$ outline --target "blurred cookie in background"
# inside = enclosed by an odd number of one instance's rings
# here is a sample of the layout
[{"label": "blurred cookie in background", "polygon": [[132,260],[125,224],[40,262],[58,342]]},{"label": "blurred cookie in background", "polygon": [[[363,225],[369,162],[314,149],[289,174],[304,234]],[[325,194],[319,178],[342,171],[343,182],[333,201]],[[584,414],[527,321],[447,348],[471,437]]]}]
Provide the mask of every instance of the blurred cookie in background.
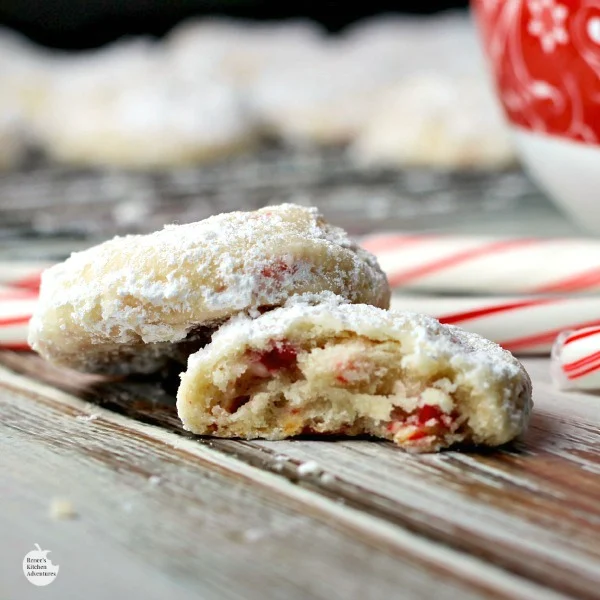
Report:
[{"label": "blurred cookie in background", "polygon": [[27,151],[27,138],[20,123],[17,115],[2,111],[0,114],[0,169],[14,168],[24,162]]},{"label": "blurred cookie in background", "polygon": [[382,95],[373,112],[349,150],[350,155],[359,165],[381,167],[424,166],[443,169],[506,168],[516,164],[516,158],[506,125],[489,85],[483,78],[469,77],[452,77],[439,74],[410,77]]},{"label": "blurred cookie in background", "polygon": [[0,32],[0,135],[5,139],[2,163],[17,165],[32,147],[42,151],[48,158],[66,164],[139,169],[170,168],[216,160],[272,142],[307,148],[322,146],[349,147],[357,165],[397,166],[414,165],[446,169],[505,167],[515,161],[506,130],[487,83],[473,24],[465,12],[424,17],[383,15],[360,22],[337,35],[325,34],[321,27],[304,20],[264,24],[220,18],[182,22],[162,40],[146,37],[127,38],[95,50],[68,52],[42,48],[11,32]]},{"label": "blurred cookie in background", "polygon": [[24,161],[30,148],[36,145],[33,123],[40,107],[44,104],[51,77],[49,68],[50,52],[32,44],[25,38],[4,28],[0,28],[0,169],[18,166]]},{"label": "blurred cookie in background", "polygon": [[275,65],[264,73],[250,91],[252,106],[266,135],[293,145],[342,145],[351,142],[371,109],[373,97],[386,81],[395,78],[394,70],[385,68],[373,71],[362,61],[356,61],[352,54],[338,52],[338,47],[334,43],[329,47],[315,52],[287,65]]},{"label": "blurred cookie in background", "polygon": [[252,84],[263,72],[274,64],[285,66],[286,63],[300,59],[328,42],[325,32],[315,23],[304,20],[263,23],[212,17],[185,21],[173,29],[164,39],[164,48],[168,59],[182,75],[192,79],[205,75],[216,76],[239,88],[245,88]]},{"label": "blurred cookie in background", "polygon": [[42,148],[54,159],[73,164],[143,168],[166,167],[196,163],[214,159],[246,147],[255,139],[251,118],[242,108],[240,100],[230,85],[206,75],[193,81],[183,78],[166,59],[163,47],[150,40],[134,39],[67,59],[58,67],[43,110],[39,112],[35,127]]}]

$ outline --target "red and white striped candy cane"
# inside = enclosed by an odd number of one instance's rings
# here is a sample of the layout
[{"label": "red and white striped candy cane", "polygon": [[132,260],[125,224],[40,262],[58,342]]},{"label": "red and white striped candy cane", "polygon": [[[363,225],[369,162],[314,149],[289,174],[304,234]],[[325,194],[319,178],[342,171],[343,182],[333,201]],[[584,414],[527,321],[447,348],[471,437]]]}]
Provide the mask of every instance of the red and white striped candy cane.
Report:
[{"label": "red and white striped candy cane", "polygon": [[0,284],[25,289],[35,290],[39,289],[41,272],[51,265],[51,263],[36,263],[21,261],[0,261]]},{"label": "red and white striped candy cane", "polygon": [[589,389],[600,389],[600,327],[589,327],[573,331],[565,331],[557,338],[552,349],[551,366],[553,379],[558,386],[564,388]]},{"label": "red and white striped candy cane", "polygon": [[37,292],[24,289],[4,287],[0,287],[0,349],[23,350],[31,349],[27,343],[27,338],[28,324],[38,299]]},{"label": "red and white striped candy cane", "polygon": [[23,350],[30,350],[27,340],[28,324],[37,300],[41,274],[51,263],[16,261],[0,261],[0,303],[0,349]]},{"label": "red and white striped candy cane", "polygon": [[361,240],[361,245],[376,255],[393,288],[430,292],[500,294],[600,293],[600,241],[581,239],[503,238],[425,234],[419,235],[394,233],[367,237]]},{"label": "red and white striped candy cane", "polygon": [[556,337],[563,331],[593,326],[600,326],[600,303],[598,299],[590,296],[568,297],[564,296],[512,297],[454,297],[411,295],[392,296],[392,308],[425,313],[435,317],[443,323],[456,325],[462,328],[479,334],[497,343],[516,354],[548,354]]}]

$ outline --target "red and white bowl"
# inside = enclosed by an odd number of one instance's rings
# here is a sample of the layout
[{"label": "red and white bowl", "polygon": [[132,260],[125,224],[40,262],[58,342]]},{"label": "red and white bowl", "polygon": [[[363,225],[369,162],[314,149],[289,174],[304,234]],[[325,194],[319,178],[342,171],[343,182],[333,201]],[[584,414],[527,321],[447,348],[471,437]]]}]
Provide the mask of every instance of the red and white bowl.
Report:
[{"label": "red and white bowl", "polygon": [[498,95],[513,131],[522,160],[532,175],[564,209],[585,228],[600,232],[600,0],[472,0],[472,5],[492,70]]}]

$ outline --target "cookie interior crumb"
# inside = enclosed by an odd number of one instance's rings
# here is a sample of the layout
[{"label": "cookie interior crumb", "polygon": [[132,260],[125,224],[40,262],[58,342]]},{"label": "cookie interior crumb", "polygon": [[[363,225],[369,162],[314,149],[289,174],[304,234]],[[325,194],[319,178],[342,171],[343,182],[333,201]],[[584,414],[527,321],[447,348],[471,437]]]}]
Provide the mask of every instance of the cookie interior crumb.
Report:
[{"label": "cookie interior crumb", "polygon": [[[186,426],[194,432],[229,437],[280,439],[301,434],[333,434],[356,435],[367,434],[390,440],[411,451],[434,451],[460,443],[504,443],[509,424],[503,424],[486,396],[494,397],[495,390],[487,391],[471,382],[447,360],[439,359],[414,369],[404,358],[402,343],[395,340],[375,341],[366,337],[348,332],[339,336],[309,337],[293,341],[273,340],[262,347],[247,347],[237,354],[215,366],[209,377],[197,377],[189,383],[180,411]],[[208,399],[208,405],[202,406],[202,399]]]},{"label": "cookie interior crumb", "polygon": [[61,520],[67,520],[76,518],[78,515],[74,506],[70,500],[62,498],[53,498],[50,504],[49,511],[51,519],[58,521]]}]

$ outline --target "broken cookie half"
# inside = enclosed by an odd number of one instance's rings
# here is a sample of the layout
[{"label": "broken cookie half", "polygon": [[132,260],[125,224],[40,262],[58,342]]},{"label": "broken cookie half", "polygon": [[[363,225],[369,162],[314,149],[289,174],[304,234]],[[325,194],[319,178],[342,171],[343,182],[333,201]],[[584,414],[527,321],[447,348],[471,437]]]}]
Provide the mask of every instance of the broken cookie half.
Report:
[{"label": "broken cookie half", "polygon": [[457,444],[500,445],[513,439],[525,429],[532,405],[530,380],[522,365],[508,352],[481,337],[418,314],[383,310],[369,305],[353,305],[331,293],[293,297],[286,305],[253,319],[244,314],[233,318],[215,333],[210,344],[189,357],[187,372],[183,373],[176,405],[185,428],[195,433],[223,437],[280,439],[301,434],[366,434],[389,440],[412,452],[436,451]]}]

